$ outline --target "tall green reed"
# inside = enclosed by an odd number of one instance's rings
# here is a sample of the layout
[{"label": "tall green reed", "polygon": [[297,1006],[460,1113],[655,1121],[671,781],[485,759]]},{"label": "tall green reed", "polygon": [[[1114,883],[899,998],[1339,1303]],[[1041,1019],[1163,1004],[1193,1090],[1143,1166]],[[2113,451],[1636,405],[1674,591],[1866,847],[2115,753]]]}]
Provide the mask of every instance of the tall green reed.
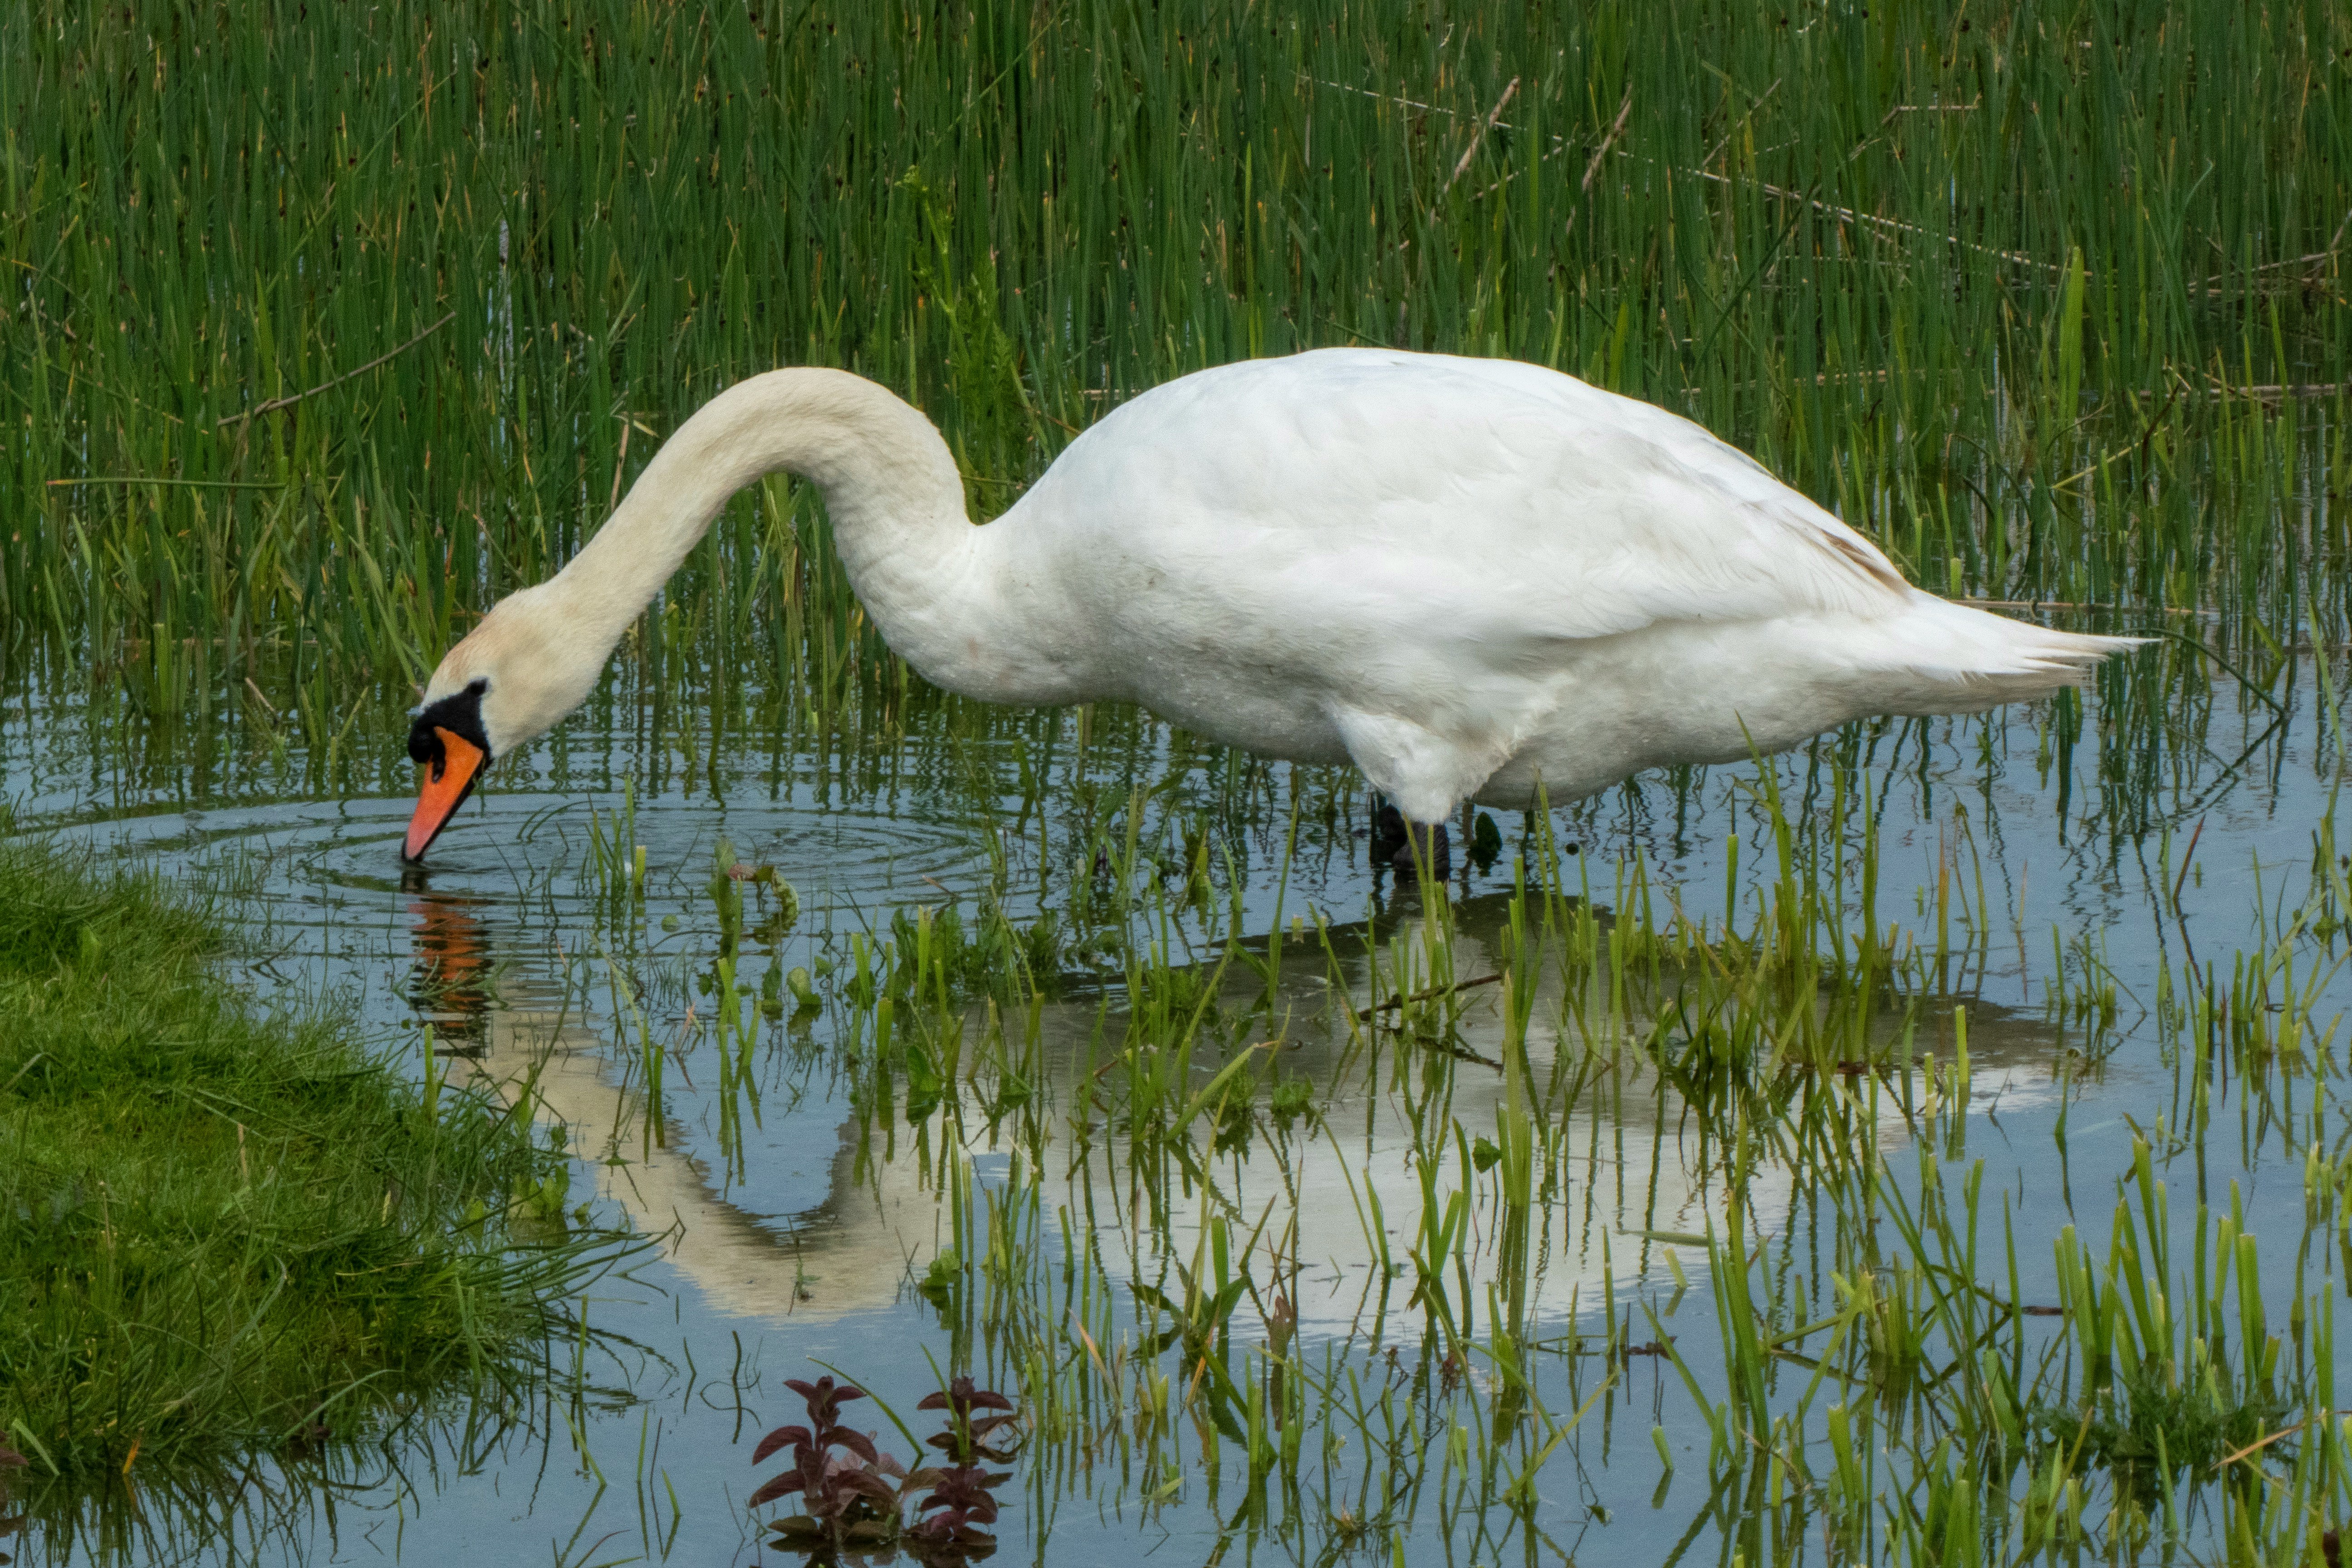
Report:
[{"label": "tall green reed", "polygon": [[[2347,355],[2342,226],[2352,153],[2340,16],[2315,0],[2240,16],[2210,6],[2011,3],[1953,16],[1906,5],[1773,12],[1693,0],[1655,6],[1303,7],[1192,14],[1096,0],[1066,7],[753,5],[695,14],[625,0],[381,14],[278,1],[217,10],[155,0],[123,11],[0,18],[0,254],[14,282],[0,363],[16,410],[0,462],[0,595],[16,658],[37,638],[78,654],[154,712],[241,703],[246,679],[318,749],[332,740],[355,683],[396,697],[491,598],[560,564],[686,411],[731,380],[780,363],[843,363],[910,395],[942,423],[983,517],[1004,507],[1073,434],[1139,389],[1225,359],[1349,342],[1518,355],[1698,416],[1847,516],[1936,589],[2011,599],[2227,609],[2216,649],[2245,657],[2306,618],[2341,636]],[[914,694],[848,600],[813,500],[776,480],[731,507],[627,650],[658,692],[683,676],[836,708],[860,691],[887,709]],[[766,649],[781,682],[744,679],[743,647]]]}]

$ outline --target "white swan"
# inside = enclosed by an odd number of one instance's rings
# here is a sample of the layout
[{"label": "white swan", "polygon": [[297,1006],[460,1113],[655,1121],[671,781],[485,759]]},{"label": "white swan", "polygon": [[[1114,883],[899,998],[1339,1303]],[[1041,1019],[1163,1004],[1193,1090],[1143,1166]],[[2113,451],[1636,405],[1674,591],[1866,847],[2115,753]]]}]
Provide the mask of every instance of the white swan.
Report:
[{"label": "white swan", "polygon": [[1696,424],[1519,362],[1336,349],[1198,372],[1133,399],[1079,437],[1007,514],[972,527],[952,455],[927,418],[880,386],[838,370],[782,369],[730,386],[677,430],[603,528],[553,579],[507,596],[440,662],[416,711],[409,752],[427,771],[404,853],[420,858],[488,763],[546,731],[586,698],[613,648],[736,490],[782,468],[821,486],[849,580],[888,645],[937,687],[1003,703],[1132,700],[1197,732],[1277,758],[1355,765],[1413,822],[1442,823],[1465,798],[1507,806],[1578,798],[1654,764],[1726,761],[1782,748],[1858,716],[1969,711],[2079,682],[2100,658],[2137,640],[2056,632],[1937,599],[1914,589],[1869,542]]}]

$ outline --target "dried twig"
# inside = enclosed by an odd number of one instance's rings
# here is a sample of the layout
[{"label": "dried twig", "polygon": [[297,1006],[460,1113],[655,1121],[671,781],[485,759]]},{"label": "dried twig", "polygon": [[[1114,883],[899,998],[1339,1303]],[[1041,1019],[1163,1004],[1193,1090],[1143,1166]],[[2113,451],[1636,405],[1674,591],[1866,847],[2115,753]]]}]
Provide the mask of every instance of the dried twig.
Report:
[{"label": "dried twig", "polygon": [[260,416],[278,411],[323,392],[378,367],[420,343],[454,320],[457,312],[452,310],[409,341],[352,370],[303,392],[267,401],[251,409],[221,421],[215,429],[223,430],[245,424]]},{"label": "dried twig", "polygon": [[2302,1423],[2275,1432],[2242,1447],[2215,1462],[2212,1468],[2216,1472],[2232,1463],[2244,1458],[2282,1439],[2304,1431],[2308,1424]]},{"label": "dried twig", "polygon": [[608,514],[617,507],[625,468],[625,460],[632,426],[628,419],[623,418],[624,427],[617,456],[612,489],[606,510]]},{"label": "dried twig", "polygon": [[[2252,274],[2291,268],[2308,267],[2312,270],[2305,282],[2316,280],[2320,265],[2333,260],[2337,255],[2347,228],[2352,228],[2352,210],[2347,210],[2346,216],[2324,250],[2299,257],[2280,259],[2255,265],[2249,269]],[[2223,272],[2209,276],[2204,284],[2208,295],[2225,292],[2219,285],[2226,283],[2231,275]]]},{"label": "dried twig", "polygon": [[[1587,194],[1611,146],[1622,132],[1630,115],[1632,89],[1628,87],[1616,120],[1591,158],[1580,184],[1580,192]],[[1523,169],[1507,174],[1473,195],[1468,200],[1480,201],[1502,189],[1527,171]],[[1557,139],[1550,151],[1540,153],[1534,163],[1538,165],[1575,149],[1564,141]],[[1577,214],[1570,212],[1567,227],[1572,230]]]},{"label": "dried twig", "polygon": [[1882,128],[1893,121],[1897,115],[1915,113],[1955,113],[1973,111],[1980,106],[1978,102],[1959,105],[1897,105],[1891,108],[1880,122]]},{"label": "dried twig", "polygon": [[1950,234],[1940,235],[1920,226],[1867,214],[1825,203],[1801,193],[1759,180],[1743,182],[1706,171],[1675,168],[1675,172],[1727,185],[1747,184],[1776,198],[1796,201],[1845,222],[1882,231],[1914,235],[1931,239],[1940,238],[1949,245],[2055,274],[2064,271],[2063,267],[2020,253],[1978,244]]},{"label": "dried twig", "polygon": [[1486,134],[1499,122],[1499,116],[1518,89],[1520,79],[1514,76],[1493,108],[1474,129],[1470,141],[1441,191],[1439,199],[1441,203],[1470,165]]},{"label": "dried twig", "polygon": [[1632,102],[1632,90],[1630,83],[1624,90],[1620,110],[1611,127],[1592,153],[1580,183],[1580,192],[1589,194],[1590,188],[1609,152],[1624,129],[1629,120]]},{"label": "dried twig", "polygon": [[2216,383],[2215,393],[2223,396],[2239,395],[2268,401],[2278,401],[2290,398],[2315,398],[2328,397],[2352,391],[2352,382],[2328,384],[2274,384],[2235,386]]},{"label": "dried twig", "polygon": [[1497,973],[1475,979],[1430,988],[1410,994],[1392,994],[1388,1000],[1369,1005],[1358,1011],[1357,1016],[1360,1021],[1368,1020],[1380,1013],[1398,1009],[1411,1003],[1431,1000],[1454,993],[1500,983],[1505,979],[1505,974]]},{"label": "dried twig", "polygon": [[[1728,186],[1747,186],[1780,199],[1797,201],[1848,223],[1885,232],[1910,234],[1932,239],[1940,238],[1947,244],[2055,274],[2063,272],[2063,267],[2026,255],[1967,241],[1957,235],[1937,233],[1923,226],[1838,206],[1760,180],[1738,180],[1704,170],[1665,164],[1672,171]],[[1315,79],[1323,86],[1379,98],[1422,110],[1452,114],[1453,110],[1372,89]],[[1596,166],[1626,118],[1622,108],[1618,122],[1594,156]],[[1566,151],[1566,141],[1555,138],[1557,151]],[[1594,171],[1588,168],[1587,187]],[[1632,153],[1621,153],[1621,156],[1638,157]]]}]

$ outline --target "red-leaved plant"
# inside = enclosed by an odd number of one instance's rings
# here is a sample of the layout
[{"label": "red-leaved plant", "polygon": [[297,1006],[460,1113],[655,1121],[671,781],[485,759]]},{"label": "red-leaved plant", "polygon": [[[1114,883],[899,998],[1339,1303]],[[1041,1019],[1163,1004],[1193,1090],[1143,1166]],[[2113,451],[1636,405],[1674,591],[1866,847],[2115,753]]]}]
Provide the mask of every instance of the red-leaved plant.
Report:
[{"label": "red-leaved plant", "polygon": [[817,1381],[786,1380],[786,1386],[804,1399],[809,1424],[784,1426],[766,1434],[753,1452],[754,1464],[789,1446],[793,1450],[791,1467],[755,1489],[749,1501],[755,1508],[797,1491],[805,1512],[778,1521],[772,1528],[785,1541],[797,1543],[841,1545],[887,1542],[898,1534],[903,1493],[931,1479],[929,1471],[910,1476],[896,1459],[877,1452],[870,1435],[842,1426],[837,1415],[842,1404],[866,1396],[860,1389],[827,1376]]},{"label": "red-leaved plant", "polygon": [[[950,1562],[993,1552],[994,1537],[982,1526],[993,1525],[999,1511],[992,1491],[1011,1472],[987,1472],[978,1461],[1009,1462],[1011,1452],[982,1440],[1014,1421],[1013,1403],[1003,1394],[978,1388],[969,1375],[959,1375],[947,1390],[926,1396],[917,1407],[948,1412],[948,1428],[927,1440],[954,1463],[935,1472],[932,1491],[917,1505],[923,1516],[907,1532],[910,1544],[929,1561]],[[977,1410],[1005,1413],[975,1417]]]},{"label": "red-leaved plant", "polygon": [[[755,1508],[798,1492],[804,1510],[772,1523],[777,1544],[812,1550],[902,1544],[927,1563],[953,1564],[993,1552],[995,1542],[989,1530],[999,1511],[992,1491],[1011,1472],[988,1472],[979,1461],[1007,1462],[1011,1452],[986,1440],[1013,1420],[1012,1400],[959,1375],[947,1390],[926,1396],[917,1407],[948,1412],[948,1428],[927,1440],[952,1463],[942,1468],[908,1468],[876,1447],[871,1435],[841,1425],[840,1406],[866,1395],[862,1390],[827,1376],[814,1383],[786,1380],[807,1405],[808,1424],[782,1426],[764,1436],[753,1453],[755,1464],[789,1447],[791,1466],[756,1489],[749,1501]],[[927,1487],[931,1489],[916,1506],[917,1522],[902,1524],[908,1498]]]}]

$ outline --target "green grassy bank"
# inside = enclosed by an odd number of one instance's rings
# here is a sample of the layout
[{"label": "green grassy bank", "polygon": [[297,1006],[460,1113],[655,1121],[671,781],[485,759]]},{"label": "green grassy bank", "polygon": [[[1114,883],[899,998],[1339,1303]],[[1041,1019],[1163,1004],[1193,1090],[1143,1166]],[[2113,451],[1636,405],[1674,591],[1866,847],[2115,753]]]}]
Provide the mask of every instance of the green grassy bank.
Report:
[{"label": "green grassy bank", "polygon": [[370,1431],[452,1384],[492,1394],[521,1387],[562,1291],[593,1264],[593,1245],[561,1228],[562,1159],[533,1142],[529,1118],[446,1088],[429,1095],[325,1016],[265,1016],[207,969],[216,928],[186,895],[24,842],[0,847],[0,1436],[26,1455],[32,1473],[85,1474]]}]

